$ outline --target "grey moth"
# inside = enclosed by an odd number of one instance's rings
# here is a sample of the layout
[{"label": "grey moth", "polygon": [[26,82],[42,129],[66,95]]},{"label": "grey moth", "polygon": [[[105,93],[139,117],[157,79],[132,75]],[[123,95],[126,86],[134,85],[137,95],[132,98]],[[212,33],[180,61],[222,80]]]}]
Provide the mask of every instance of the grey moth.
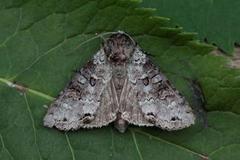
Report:
[{"label": "grey moth", "polygon": [[57,129],[66,131],[71,130],[76,130],[80,128],[97,128],[108,125],[109,123],[114,122],[114,126],[121,132],[125,132],[129,124],[140,126],[155,126],[169,131],[183,129],[195,123],[195,116],[189,104],[185,99],[170,83],[158,67],[151,62],[151,60],[134,40],[127,34],[123,32],[116,32],[106,39],[101,48],[86,65],[79,70],[56,99],[50,106],[44,118],[44,126],[50,127],[56,127]]}]

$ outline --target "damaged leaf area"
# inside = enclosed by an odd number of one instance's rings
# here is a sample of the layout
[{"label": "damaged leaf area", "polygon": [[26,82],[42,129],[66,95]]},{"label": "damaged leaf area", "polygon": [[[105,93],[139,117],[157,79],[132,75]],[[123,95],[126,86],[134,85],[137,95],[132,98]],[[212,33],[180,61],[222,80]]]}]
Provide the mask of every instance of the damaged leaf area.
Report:
[{"label": "damaged leaf area", "polygon": [[236,68],[240,68],[240,45],[237,45],[235,49],[234,50],[234,54],[232,58],[231,65],[231,67]]},{"label": "damaged leaf area", "polygon": [[[217,56],[210,53],[215,47],[200,43],[195,38],[195,34],[185,32],[180,28],[171,28],[167,18],[153,16],[152,9],[138,9],[139,2],[133,1],[122,1],[110,0],[56,1],[52,0],[42,1],[37,0],[9,1],[0,0],[0,7],[0,60],[0,159],[8,160],[27,159],[45,159],[49,160],[60,159],[73,159],[141,159],[168,159],[173,160],[181,158],[186,160],[213,159],[235,159],[239,158],[240,141],[239,137],[240,131],[240,108],[239,104],[240,90],[240,78],[239,70],[235,67],[229,67],[231,61],[223,56]],[[75,132],[63,132],[43,127],[43,118],[47,110],[45,106],[50,104],[71,78],[74,71],[84,65],[99,48],[102,41],[109,36],[108,32],[119,31],[124,31],[131,35],[147,53],[151,56],[153,61],[187,99],[199,117],[196,125],[184,130],[169,132],[156,128],[147,128],[130,126],[124,135],[119,133],[111,126],[89,130],[81,129]]]}]

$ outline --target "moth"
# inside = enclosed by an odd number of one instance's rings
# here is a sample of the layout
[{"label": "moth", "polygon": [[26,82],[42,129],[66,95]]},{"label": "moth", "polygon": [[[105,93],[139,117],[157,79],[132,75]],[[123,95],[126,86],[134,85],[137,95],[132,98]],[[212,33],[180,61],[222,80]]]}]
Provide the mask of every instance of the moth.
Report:
[{"label": "moth", "polygon": [[189,104],[185,99],[170,83],[157,66],[153,64],[151,60],[134,40],[126,33],[120,31],[112,34],[109,38],[105,40],[101,48],[86,65],[79,70],[54,102],[50,106],[44,118],[44,125],[51,128],[56,127],[57,129],[66,131],[71,130],[76,130],[80,128],[97,128],[108,125],[109,123],[114,122],[114,126],[121,132],[125,132],[129,124],[140,126],[155,126],[169,131],[182,129],[195,123],[195,116]]}]

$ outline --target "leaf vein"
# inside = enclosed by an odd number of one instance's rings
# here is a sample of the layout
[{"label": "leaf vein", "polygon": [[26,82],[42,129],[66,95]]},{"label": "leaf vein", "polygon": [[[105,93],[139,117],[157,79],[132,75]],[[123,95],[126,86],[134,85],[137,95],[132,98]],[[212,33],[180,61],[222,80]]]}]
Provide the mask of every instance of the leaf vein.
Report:
[{"label": "leaf vein", "polygon": [[9,79],[14,79],[21,75],[22,74],[27,71],[33,66],[37,63],[38,63],[41,58],[47,55],[56,49],[61,47],[66,41],[66,39],[63,40],[63,41],[57,44],[53,47],[49,49],[41,55],[36,58],[30,65],[21,71],[11,78]]},{"label": "leaf vein", "polygon": [[111,145],[112,155],[112,157],[115,151],[115,147],[113,146],[115,146],[114,142],[114,138],[113,129],[112,128],[110,129],[111,133]]},{"label": "leaf vein", "polygon": [[12,38],[18,33],[19,29],[22,19],[22,8],[19,8],[19,17],[16,27],[15,31],[12,33],[14,34],[12,34],[5,39],[0,45],[0,47],[1,47],[5,46],[8,41],[12,39],[10,38]]},{"label": "leaf vein", "polygon": [[14,158],[7,148],[6,147],[4,143],[4,141],[2,135],[0,133],[0,140],[3,148],[4,148],[11,158],[12,159],[14,160]]},{"label": "leaf vein", "polygon": [[240,145],[240,144],[236,143],[232,143],[234,144],[230,144],[222,146],[219,147],[210,153],[209,152],[209,156],[211,156],[217,152],[227,147],[235,146],[236,145]]},{"label": "leaf vein", "polygon": [[27,98],[26,94],[24,94],[24,99],[27,107],[27,111],[28,111],[32,124],[33,131],[34,135],[34,142],[38,152],[40,160],[42,160],[42,157],[40,152],[39,147],[37,143],[37,134],[35,125],[35,121],[33,117],[31,109]]},{"label": "leaf vein", "polygon": [[68,12],[53,12],[46,15],[42,17],[31,23],[25,27],[20,30],[22,31],[29,30],[32,26],[40,22],[45,19],[46,19],[51,16],[55,14],[55,15],[59,14],[66,15],[70,13],[75,11],[76,10],[81,8],[85,6],[84,5],[82,6],[76,7],[76,8]]},{"label": "leaf vein", "polygon": [[134,129],[134,131],[146,136],[150,136],[149,137],[162,142],[176,147],[180,149],[193,154],[205,159],[208,159],[208,156],[202,154],[195,151],[191,150],[190,149],[183,146],[181,146],[179,145],[166,140],[152,135],[143,131],[141,131]]},{"label": "leaf vein", "polygon": [[70,151],[72,156],[72,160],[76,160],[74,151],[71,144],[68,136],[66,132],[65,135]]},{"label": "leaf vein", "polygon": [[133,141],[135,146],[140,160],[143,160],[143,158],[140,150],[136,139],[135,133],[131,130],[130,131],[132,135]]}]

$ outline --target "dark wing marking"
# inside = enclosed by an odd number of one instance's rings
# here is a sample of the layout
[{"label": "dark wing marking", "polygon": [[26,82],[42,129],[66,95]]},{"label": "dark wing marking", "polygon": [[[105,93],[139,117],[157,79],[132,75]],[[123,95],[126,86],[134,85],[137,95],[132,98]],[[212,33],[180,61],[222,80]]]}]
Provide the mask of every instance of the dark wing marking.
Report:
[{"label": "dark wing marking", "polygon": [[168,130],[176,130],[184,128],[194,124],[195,117],[191,108],[185,100],[174,87],[173,88],[166,78],[159,70],[146,56],[139,48],[136,48],[128,67],[128,78],[125,83],[123,91],[121,95],[120,102],[120,112],[122,112],[122,118],[132,124],[142,126],[156,126]]},{"label": "dark wing marking", "polygon": [[104,51],[100,50],[97,54],[95,54],[94,58],[90,61],[76,74],[72,80],[65,89],[61,92],[59,96],[50,106],[46,115],[44,119],[44,125],[48,127],[54,127],[54,126],[60,130],[75,130],[79,128],[89,128],[105,126],[116,119],[116,114],[118,110],[116,97],[114,96],[114,92],[112,89],[110,81],[112,76],[111,70],[111,66],[107,63]]}]

